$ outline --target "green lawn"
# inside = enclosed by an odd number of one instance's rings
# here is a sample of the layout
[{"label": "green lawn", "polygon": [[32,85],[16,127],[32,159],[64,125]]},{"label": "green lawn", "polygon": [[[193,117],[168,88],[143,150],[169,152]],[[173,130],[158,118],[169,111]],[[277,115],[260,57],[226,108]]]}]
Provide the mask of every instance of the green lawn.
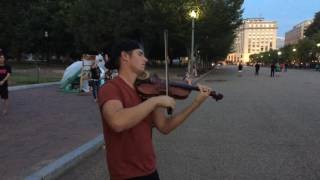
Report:
[{"label": "green lawn", "polygon": [[48,67],[43,66],[38,69],[37,67],[25,65],[13,65],[12,67],[11,65],[12,71],[12,73],[9,79],[9,86],[13,86],[27,84],[32,84],[43,83],[60,81],[63,75],[64,69],[66,68],[62,67]]},{"label": "green lawn", "polygon": [[27,75],[22,75],[16,74],[18,75],[13,74],[10,78],[9,83],[11,85],[16,85],[31,84],[42,83],[53,82],[60,81],[61,77],[53,77],[51,76],[47,77],[39,76],[39,80],[37,76],[38,75],[31,75],[25,76]]}]

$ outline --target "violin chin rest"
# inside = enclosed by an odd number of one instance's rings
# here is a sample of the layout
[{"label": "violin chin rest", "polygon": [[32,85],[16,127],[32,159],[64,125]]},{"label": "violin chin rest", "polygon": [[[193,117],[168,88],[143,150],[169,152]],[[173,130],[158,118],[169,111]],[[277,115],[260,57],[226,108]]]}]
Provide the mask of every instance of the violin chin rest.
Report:
[{"label": "violin chin rest", "polygon": [[150,73],[148,71],[144,71],[144,72],[140,74],[137,78],[139,80],[145,80],[149,78],[150,77]]}]

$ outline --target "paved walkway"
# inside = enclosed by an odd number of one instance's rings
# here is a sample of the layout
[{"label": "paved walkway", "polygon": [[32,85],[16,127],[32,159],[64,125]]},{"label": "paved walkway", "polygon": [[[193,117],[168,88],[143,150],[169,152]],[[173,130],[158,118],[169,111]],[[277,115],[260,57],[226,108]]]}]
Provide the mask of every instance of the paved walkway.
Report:
[{"label": "paved walkway", "polygon": [[[176,179],[191,180],[226,179],[245,180],[268,180],[272,179],[279,180],[320,180],[320,140],[320,118],[319,114],[320,100],[320,73],[307,70],[290,70],[286,73],[282,73],[278,79],[269,77],[269,68],[262,68],[259,76],[255,76],[253,68],[245,67],[241,77],[238,74],[236,66],[226,66],[207,76],[202,82],[210,85],[216,90],[224,94],[224,99],[218,103],[208,100],[183,125],[167,136],[161,135],[155,130],[154,135],[154,143],[158,160],[157,164],[161,179],[167,180]],[[59,180],[75,179],[80,180],[88,179],[93,180],[106,179],[107,175],[103,149],[102,149],[84,161],[64,175]],[[177,102],[177,109],[182,108],[185,104],[190,103],[196,93],[192,93],[189,99]]]},{"label": "paved walkway", "polygon": [[[10,92],[10,110],[8,116],[0,116],[0,179],[9,180],[22,179],[27,176],[50,163],[65,154],[94,138],[102,132],[101,122],[97,104],[93,100],[91,94],[83,95],[68,93],[64,93],[59,90],[58,85],[34,88],[30,89],[15,90]],[[183,72],[182,68],[172,71],[173,78],[182,78]],[[155,69],[150,72],[156,72],[163,78],[163,70]],[[3,107],[1,103],[0,109]]]},{"label": "paved walkway", "polygon": [[98,109],[96,103],[93,101],[91,96],[80,96],[76,94],[68,94],[60,92],[57,85],[53,86],[10,92],[10,110],[8,115],[0,117],[0,142],[1,146],[0,151],[0,179],[20,179],[54,160],[69,151],[88,141],[101,133],[101,127]]}]

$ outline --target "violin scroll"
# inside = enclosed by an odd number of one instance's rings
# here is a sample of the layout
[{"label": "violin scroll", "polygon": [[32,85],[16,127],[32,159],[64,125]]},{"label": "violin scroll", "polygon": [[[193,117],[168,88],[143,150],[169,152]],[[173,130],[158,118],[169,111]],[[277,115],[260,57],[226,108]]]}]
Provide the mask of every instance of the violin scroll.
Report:
[{"label": "violin scroll", "polygon": [[211,91],[210,94],[210,96],[213,96],[211,97],[217,101],[221,100],[222,98],[223,100],[223,94],[219,93],[217,95],[215,91]]}]

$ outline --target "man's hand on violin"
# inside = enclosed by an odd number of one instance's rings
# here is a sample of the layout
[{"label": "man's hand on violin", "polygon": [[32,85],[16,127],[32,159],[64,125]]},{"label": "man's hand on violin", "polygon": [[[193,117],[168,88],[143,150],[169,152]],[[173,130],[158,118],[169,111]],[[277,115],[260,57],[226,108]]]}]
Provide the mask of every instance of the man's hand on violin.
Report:
[{"label": "man's hand on violin", "polygon": [[199,84],[197,85],[200,91],[198,92],[200,92],[196,98],[195,99],[193,103],[195,103],[199,105],[203,103],[210,95],[212,89],[207,86],[201,85]]},{"label": "man's hand on violin", "polygon": [[162,95],[163,96],[159,96],[153,97],[155,101],[157,106],[161,107],[165,107],[165,108],[169,107],[173,109],[175,108],[176,104],[175,100],[174,99],[174,98],[168,96]]}]

